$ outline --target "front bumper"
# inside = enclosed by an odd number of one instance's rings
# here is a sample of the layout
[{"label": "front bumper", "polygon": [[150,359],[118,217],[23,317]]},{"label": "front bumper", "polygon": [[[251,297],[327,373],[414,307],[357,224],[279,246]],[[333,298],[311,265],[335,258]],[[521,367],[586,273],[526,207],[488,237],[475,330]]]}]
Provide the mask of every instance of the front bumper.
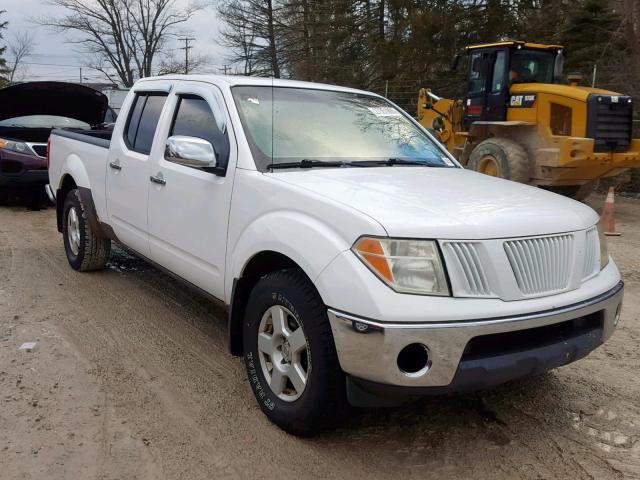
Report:
[{"label": "front bumper", "polygon": [[[609,338],[616,327],[623,298],[623,283],[619,282],[614,288],[588,300],[575,304],[536,313],[471,321],[416,323],[397,323],[376,321],[351,315],[329,308],[328,314],[341,366],[346,373],[369,384],[380,384],[401,388],[407,395],[466,391],[491,386],[530,374],[540,372],[569,363],[585,356]],[[423,371],[410,375],[400,370],[397,359],[401,349],[413,343],[423,344],[428,350],[429,364]]]},{"label": "front bumper", "polygon": [[18,188],[23,187],[28,187],[48,184],[49,180],[48,170],[27,170],[17,174],[0,174],[0,187],[14,187]]},{"label": "front bumper", "polygon": [[627,152],[594,152],[595,141],[591,138],[571,137],[564,137],[556,136],[554,140],[554,146],[550,148],[543,148],[538,151],[538,165],[534,176],[536,185],[579,185],[601,177],[618,175],[630,168],[636,168],[640,166],[640,139],[633,139]]},{"label": "front bumper", "polygon": [[14,152],[2,151],[0,154],[0,188],[17,188],[44,185],[48,183],[48,171],[45,158],[32,155],[27,155]]}]

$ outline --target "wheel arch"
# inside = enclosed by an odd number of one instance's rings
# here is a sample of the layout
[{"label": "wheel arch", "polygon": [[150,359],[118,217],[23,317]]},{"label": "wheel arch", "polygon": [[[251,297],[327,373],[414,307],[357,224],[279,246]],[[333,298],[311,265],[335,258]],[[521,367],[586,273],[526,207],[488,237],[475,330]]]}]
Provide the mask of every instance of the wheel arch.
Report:
[{"label": "wheel arch", "polygon": [[263,250],[252,256],[245,264],[240,275],[234,279],[228,310],[228,346],[231,354],[237,356],[243,356],[242,324],[249,296],[253,288],[260,279],[266,275],[273,272],[286,269],[298,269],[311,280],[309,274],[295,261],[285,254],[272,250]]},{"label": "wheel arch", "polygon": [[59,185],[56,192],[56,206],[57,228],[61,234],[63,230],[63,224],[62,226],[63,218],[64,202],[69,192],[77,188],[78,188],[77,184],[75,180],[71,174],[65,173],[62,177]]}]

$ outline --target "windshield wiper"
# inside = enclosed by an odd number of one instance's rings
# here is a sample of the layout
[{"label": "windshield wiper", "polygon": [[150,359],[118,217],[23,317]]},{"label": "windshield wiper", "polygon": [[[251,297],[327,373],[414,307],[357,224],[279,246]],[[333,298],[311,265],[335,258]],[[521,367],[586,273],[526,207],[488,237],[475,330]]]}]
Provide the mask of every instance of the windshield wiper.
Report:
[{"label": "windshield wiper", "polygon": [[317,160],[303,159],[303,160],[295,162],[272,163],[267,167],[270,169],[303,168],[330,167],[341,167],[351,165],[346,162],[338,161],[323,161]]},{"label": "windshield wiper", "polygon": [[362,164],[362,166],[378,166],[383,165],[383,166],[406,165],[417,165],[431,167],[447,167],[449,166],[443,163],[438,163],[425,160],[406,159],[394,158],[389,158],[385,160],[374,160],[357,162],[358,164]]}]

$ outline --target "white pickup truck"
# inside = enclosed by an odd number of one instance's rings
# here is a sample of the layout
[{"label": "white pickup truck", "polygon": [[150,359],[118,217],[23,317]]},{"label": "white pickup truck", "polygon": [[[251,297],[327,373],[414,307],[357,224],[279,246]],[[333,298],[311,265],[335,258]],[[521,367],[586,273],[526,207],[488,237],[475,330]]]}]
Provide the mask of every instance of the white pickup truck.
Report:
[{"label": "white pickup truck", "polygon": [[587,355],[610,337],[619,320],[624,288],[618,270],[608,254],[596,213],[588,206],[542,190],[464,170],[416,121],[382,97],[367,92],[319,84],[255,78],[210,76],[172,76],[139,80],[128,95],[112,132],[53,131],[49,143],[49,178],[56,192],[58,225],[70,265],[81,272],[106,266],[113,240],[227,305],[230,352],[244,356],[249,382],[262,411],[277,425],[294,434],[309,435],[336,422],[351,404],[361,406],[389,406],[416,395],[470,391],[564,365]]}]

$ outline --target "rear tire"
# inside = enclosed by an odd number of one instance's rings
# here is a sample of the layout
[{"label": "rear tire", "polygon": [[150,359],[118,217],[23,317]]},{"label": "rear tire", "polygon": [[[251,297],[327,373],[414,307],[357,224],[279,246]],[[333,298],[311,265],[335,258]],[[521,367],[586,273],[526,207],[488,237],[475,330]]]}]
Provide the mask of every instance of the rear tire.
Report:
[{"label": "rear tire", "polygon": [[523,147],[516,142],[509,139],[496,137],[485,140],[478,144],[471,153],[467,167],[469,169],[490,175],[522,183],[528,183],[531,177],[530,172],[530,163],[526,152]]},{"label": "rear tire", "polygon": [[89,222],[86,209],[81,200],[78,190],[74,189],[69,192],[65,199],[63,213],[63,240],[68,261],[72,268],[79,271],[90,271],[104,268],[110,257],[111,243],[109,239],[97,237],[93,231]]},{"label": "rear tire", "polygon": [[245,362],[250,385],[262,411],[271,421],[289,433],[300,436],[309,436],[335,425],[348,409],[345,377],[340,367],[325,305],[310,280],[298,268],[270,273],[260,279],[251,292],[248,302],[243,325],[243,342]]}]

